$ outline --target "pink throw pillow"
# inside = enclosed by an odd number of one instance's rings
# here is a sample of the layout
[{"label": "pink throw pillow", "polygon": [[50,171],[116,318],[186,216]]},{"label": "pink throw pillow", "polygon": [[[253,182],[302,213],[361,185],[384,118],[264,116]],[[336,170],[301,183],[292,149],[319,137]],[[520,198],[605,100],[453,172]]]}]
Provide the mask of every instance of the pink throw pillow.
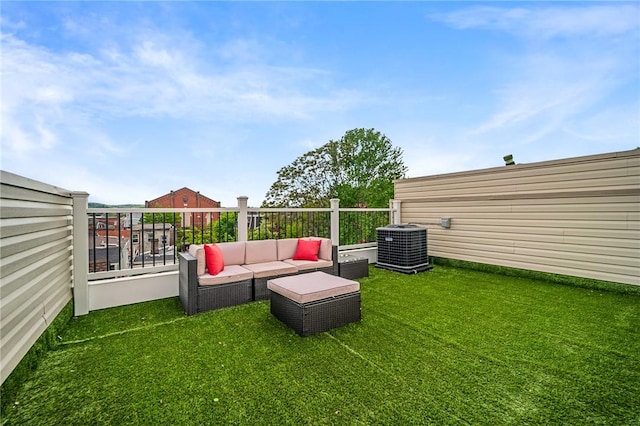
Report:
[{"label": "pink throw pillow", "polygon": [[215,244],[210,245],[204,244],[205,258],[206,264],[210,275],[216,275],[224,269],[224,262],[222,254],[219,247]]},{"label": "pink throw pillow", "polygon": [[298,243],[296,251],[294,255],[293,260],[301,260],[318,261],[318,255],[321,243],[321,240],[312,240],[298,239]]}]

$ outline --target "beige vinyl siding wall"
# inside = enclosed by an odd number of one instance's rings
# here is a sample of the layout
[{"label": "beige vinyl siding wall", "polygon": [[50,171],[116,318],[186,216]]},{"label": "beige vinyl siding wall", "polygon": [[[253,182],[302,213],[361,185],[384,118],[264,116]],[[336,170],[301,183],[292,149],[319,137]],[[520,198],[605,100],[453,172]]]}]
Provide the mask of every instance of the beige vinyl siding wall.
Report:
[{"label": "beige vinyl siding wall", "polygon": [[0,200],[0,371],[0,384],[4,381],[43,332],[72,298],[72,199],[67,191],[1,171]]},{"label": "beige vinyl siding wall", "polygon": [[[399,180],[395,182],[395,198],[401,201],[401,222],[421,224],[428,227],[428,251],[430,256],[463,260],[631,284],[640,285],[640,149],[630,151],[440,175]],[[451,228],[447,229],[438,226],[441,217],[452,217]]]}]

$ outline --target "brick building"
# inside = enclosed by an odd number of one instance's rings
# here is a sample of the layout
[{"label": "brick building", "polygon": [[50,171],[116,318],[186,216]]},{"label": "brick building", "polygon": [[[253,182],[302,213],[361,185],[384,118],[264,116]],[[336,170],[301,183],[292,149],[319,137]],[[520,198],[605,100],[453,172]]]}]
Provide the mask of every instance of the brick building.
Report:
[{"label": "brick building", "polygon": [[[186,187],[180,189],[169,193],[152,200],[145,202],[145,208],[174,208],[178,209],[187,208],[220,208],[220,202],[216,201]],[[196,226],[206,226],[211,222],[219,221],[219,212],[195,212],[187,215],[184,226],[190,226],[193,224]]]}]

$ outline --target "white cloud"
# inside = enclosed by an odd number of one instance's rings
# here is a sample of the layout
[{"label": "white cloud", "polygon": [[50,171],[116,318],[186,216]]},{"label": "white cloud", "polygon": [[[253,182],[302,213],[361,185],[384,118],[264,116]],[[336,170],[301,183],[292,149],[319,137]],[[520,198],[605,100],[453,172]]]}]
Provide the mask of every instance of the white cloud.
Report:
[{"label": "white cloud", "polygon": [[459,29],[494,29],[534,38],[548,39],[556,37],[574,37],[578,36],[599,37],[620,36],[638,29],[640,25],[640,8],[636,5],[621,3],[622,4],[578,6],[541,6],[509,8],[505,7],[487,7],[483,6],[467,8],[445,14],[436,14],[429,16],[435,20],[439,20]]},{"label": "white cloud", "polygon": [[161,34],[154,37],[146,32],[144,40],[132,46],[129,51],[111,46],[101,51],[102,57],[79,52],[57,54],[26,43],[14,36],[3,36],[3,68],[7,70],[5,83],[8,87],[15,82],[22,87],[2,99],[12,105],[25,102],[31,97],[60,105],[75,100],[75,105],[90,104],[95,114],[188,117],[196,120],[218,115],[233,118],[253,119],[257,117],[274,116],[305,117],[318,111],[352,105],[360,100],[356,93],[331,90],[317,94],[308,82],[321,78],[330,79],[330,74],[320,70],[300,68],[268,66],[261,64],[234,65],[223,71],[204,56],[187,56],[190,52],[181,52],[179,46],[164,44],[167,37]]},{"label": "white cloud", "polygon": [[519,65],[513,68],[514,72],[505,76],[505,80],[495,91],[497,106],[487,119],[469,134],[473,137],[485,133],[516,132],[519,142],[525,144],[542,139],[552,133],[567,127],[567,123],[580,120],[589,121],[589,117],[611,107],[606,101],[609,95],[632,80],[633,68],[624,63],[625,58],[596,51],[577,55],[566,52],[561,54],[547,53],[536,53],[526,54],[519,59]]},{"label": "white cloud", "polygon": [[[521,37],[519,46],[500,57],[498,51],[493,52],[503,63],[493,65],[498,69],[492,91],[493,102],[484,102],[492,106],[483,121],[467,132],[467,137],[475,140],[490,139],[497,141],[511,139],[511,145],[522,146],[570,134],[573,141],[592,141],[593,137],[569,130],[576,127],[593,128],[588,123],[614,106],[608,103],[612,94],[637,78],[639,61],[637,38],[640,31],[640,6],[621,3],[606,5],[579,5],[555,6],[539,5],[512,7],[472,7],[430,17],[458,29],[500,31]],[[614,137],[621,132],[610,126],[600,127],[598,140]]]}]

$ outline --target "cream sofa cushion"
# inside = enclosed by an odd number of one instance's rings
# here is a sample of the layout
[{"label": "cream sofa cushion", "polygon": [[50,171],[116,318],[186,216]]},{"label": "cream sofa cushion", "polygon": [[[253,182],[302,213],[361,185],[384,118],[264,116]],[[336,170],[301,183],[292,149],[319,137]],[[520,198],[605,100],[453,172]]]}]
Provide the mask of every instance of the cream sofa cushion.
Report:
[{"label": "cream sofa cushion", "polygon": [[288,259],[292,259],[297,249],[298,239],[296,238],[289,238],[277,240],[277,260],[282,261]]},{"label": "cream sofa cushion", "polygon": [[319,268],[326,268],[333,267],[333,261],[320,259],[318,261],[300,260],[287,259],[283,262],[294,266],[300,271]]},{"label": "cream sofa cushion", "polygon": [[255,278],[262,278],[280,275],[290,274],[294,274],[298,272],[298,270],[296,266],[280,261],[275,261],[271,262],[260,263],[250,264],[246,264],[242,266],[253,272]]},{"label": "cream sofa cushion", "polygon": [[227,242],[223,243],[217,243],[223,256],[225,267],[228,265],[240,265],[244,264],[245,258],[245,242]]},{"label": "cream sofa cushion", "polygon": [[217,285],[253,279],[253,272],[238,265],[225,265],[225,268],[219,273],[214,276],[207,273],[198,277],[198,283],[203,286],[212,285]]},{"label": "cream sofa cushion", "polygon": [[247,241],[245,248],[245,257],[244,264],[248,265],[251,264],[256,264],[277,261],[277,244],[276,240],[259,240],[257,241]]},{"label": "cream sofa cushion", "polygon": [[194,257],[197,261],[196,272],[197,276],[205,275],[206,269],[206,265],[204,249],[204,245],[191,244],[188,250],[189,254]]}]

